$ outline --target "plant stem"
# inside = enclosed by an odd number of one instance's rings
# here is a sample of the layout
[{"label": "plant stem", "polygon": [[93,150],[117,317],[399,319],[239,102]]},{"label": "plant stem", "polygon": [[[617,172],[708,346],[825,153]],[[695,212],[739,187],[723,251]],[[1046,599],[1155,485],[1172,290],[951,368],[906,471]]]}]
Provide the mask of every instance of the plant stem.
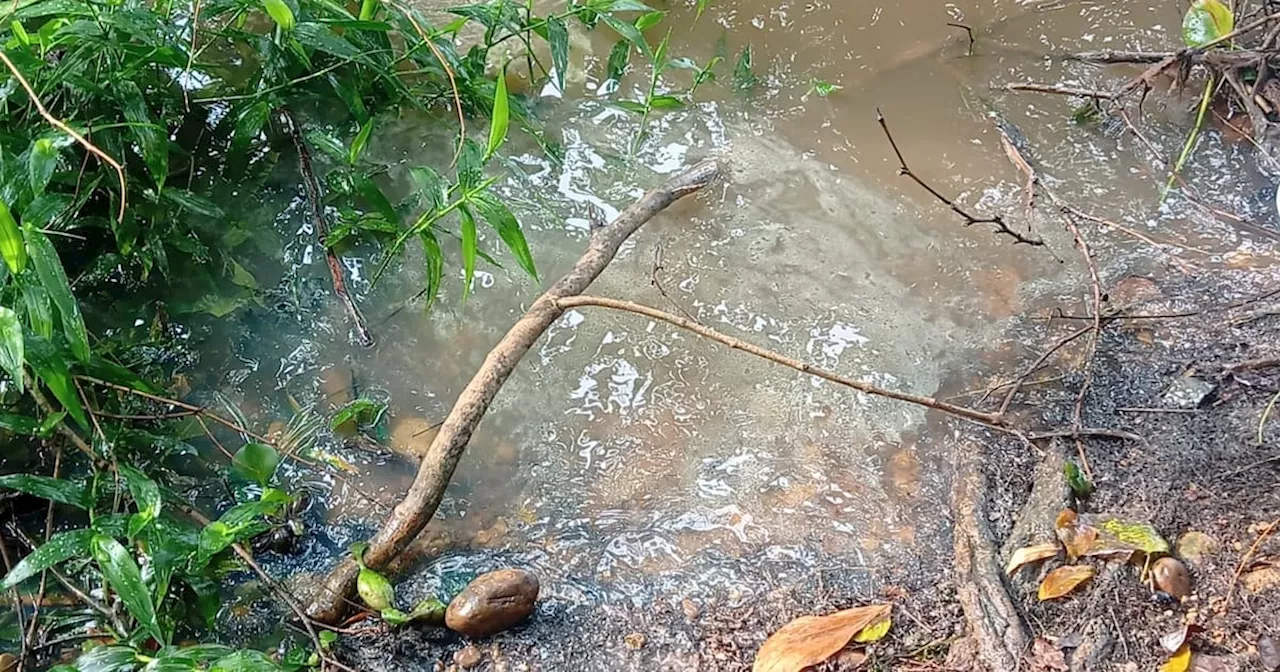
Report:
[{"label": "plant stem", "polygon": [[1169,192],[1173,186],[1185,163],[1188,159],[1198,139],[1211,100],[1213,96],[1215,81],[1215,76],[1211,74],[1207,81],[1201,99],[1195,124],[1185,143],[1162,192],[1160,201],[1161,205],[1166,200]]}]

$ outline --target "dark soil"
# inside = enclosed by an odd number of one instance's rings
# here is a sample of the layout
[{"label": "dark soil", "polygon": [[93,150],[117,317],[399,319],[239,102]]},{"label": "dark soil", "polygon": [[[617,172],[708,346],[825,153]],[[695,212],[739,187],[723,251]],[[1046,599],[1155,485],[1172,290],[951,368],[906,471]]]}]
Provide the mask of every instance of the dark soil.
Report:
[{"label": "dark soil", "polygon": [[[1097,490],[1077,507],[1081,512],[1107,513],[1152,523],[1171,544],[1187,531],[1205,533],[1216,548],[1186,561],[1193,578],[1193,594],[1181,602],[1154,591],[1140,581],[1141,564],[1091,562],[1098,576],[1064,599],[1038,603],[1035,590],[1040,578],[1063,560],[1023,569],[1009,587],[1033,633],[1056,644],[1073,670],[1156,669],[1168,656],[1159,638],[1189,622],[1204,628],[1190,640],[1197,670],[1275,670],[1280,661],[1261,661],[1257,643],[1264,638],[1280,639],[1280,535],[1261,536],[1280,516],[1280,423],[1274,413],[1262,427],[1263,441],[1258,445],[1259,422],[1280,387],[1280,362],[1261,361],[1280,355],[1280,317],[1272,314],[1280,303],[1261,273],[1234,270],[1160,287],[1140,278],[1117,284],[1139,298],[1125,314],[1195,314],[1154,320],[1119,320],[1107,326],[1099,343],[1082,426],[1121,429],[1140,435],[1146,442],[1090,437],[1081,444]],[[1017,544],[1054,541],[1053,511],[1024,510],[1038,462],[1060,452],[1079,462],[1075,441],[1067,439],[1048,447],[1046,458],[1011,437],[993,443],[986,464],[992,524],[997,544],[1006,544],[1003,561]],[[1063,382],[1025,388],[1018,401],[1021,412],[1050,427],[1068,428],[1083,374],[1068,364]],[[1193,409],[1171,409],[1165,393],[1183,375],[1212,383],[1214,391]],[[1058,319],[1056,325],[1033,327],[1048,344],[1082,324]],[[1011,539],[1018,515],[1032,519],[1032,539]],[[1069,363],[1085,351],[1085,338],[1061,356]],[[1031,669],[1055,669],[1032,661]],[[1052,367],[1036,375],[1052,376]]]}]

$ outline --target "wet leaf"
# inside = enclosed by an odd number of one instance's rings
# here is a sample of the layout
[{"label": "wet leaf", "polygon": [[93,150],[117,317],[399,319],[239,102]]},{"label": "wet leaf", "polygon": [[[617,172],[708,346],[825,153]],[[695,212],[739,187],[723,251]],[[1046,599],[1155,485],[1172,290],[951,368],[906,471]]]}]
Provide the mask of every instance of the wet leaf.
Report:
[{"label": "wet leaf", "polygon": [[381,610],[380,617],[383,621],[393,626],[398,626],[406,624],[412,620],[409,615],[395,608],[387,608]]},{"label": "wet leaf", "polygon": [[124,672],[134,670],[137,665],[137,654],[131,647],[123,646],[98,646],[87,651],[77,658],[73,669],[82,672]]},{"label": "wet leaf", "polygon": [[463,301],[467,299],[471,291],[478,252],[477,230],[474,217],[469,208],[461,205],[459,212],[461,223],[461,250],[464,267],[464,282]]},{"label": "wet leaf", "polygon": [[546,38],[550,49],[557,89],[563,94],[566,74],[568,68],[569,38],[567,27],[563,20],[556,16],[549,16],[547,20],[547,33]]},{"label": "wet leaf", "polygon": [[536,280],[538,277],[532,256],[520,226],[516,219],[505,204],[488,192],[481,192],[474,197],[472,203],[483,219],[495,229],[522,269]]},{"label": "wet leaf", "polygon": [[1182,35],[1185,43],[1190,47],[1198,47],[1224,36],[1234,30],[1234,17],[1230,9],[1219,0],[1196,0],[1185,14],[1182,27]]},{"label": "wet leaf", "polygon": [[648,99],[648,105],[653,109],[678,109],[684,107],[684,102],[678,98],[670,95],[655,95]]},{"label": "wet leaf", "polygon": [[824,616],[806,616],[795,619],[770,636],[757,653],[751,672],[796,672],[824,662],[842,649],[867,626],[885,619],[892,612],[889,604],[878,604],[848,609]]},{"label": "wet leaf", "polygon": [[131,539],[137,536],[142,530],[159,516],[162,506],[161,492],[157,483],[133,466],[121,463],[119,467],[120,474],[124,479],[127,487],[139,510],[129,519],[127,536]]},{"label": "wet leaf", "polygon": [[48,341],[33,334],[27,334],[26,342],[27,360],[37,377],[50,391],[82,428],[89,429],[89,423],[72,380],[68,365],[62,353]]},{"label": "wet leaf", "polygon": [[859,643],[870,643],[878,641],[887,635],[892,626],[891,616],[887,612],[883,619],[875,622],[863,628],[858,634],[854,636],[853,641]]},{"label": "wet leaf", "polygon": [[624,40],[616,42],[611,50],[606,65],[606,80],[619,81],[624,73],[629,61],[631,50],[630,44]]},{"label": "wet leaf", "polygon": [[443,275],[444,261],[443,253],[438,240],[430,229],[421,231],[420,237],[423,247],[426,270],[426,285],[424,311],[428,310],[433,306],[438,295]]},{"label": "wet leaf", "polygon": [[142,89],[132,80],[124,79],[113,84],[113,93],[126,119],[130,124],[130,130],[141,151],[146,165],[159,189],[163,190],[169,170],[169,137],[167,128],[157,123],[152,116]]},{"label": "wet leaf", "polygon": [[88,528],[55,534],[45,543],[22,559],[5,577],[0,587],[7,590],[27,579],[49,568],[57,565],[71,558],[87,556],[90,552],[90,542],[96,533]]},{"label": "wet leaf", "polygon": [[39,196],[43,193],[56,167],[58,156],[58,152],[50,138],[39,138],[32,143],[28,164],[30,185],[34,195]]},{"label": "wet leaf", "polygon": [[225,214],[217,205],[207,198],[187,190],[170,187],[162,191],[162,196],[184,210],[213,219],[225,219]]},{"label": "wet leaf", "polygon": [[1190,668],[1192,656],[1190,645],[1184,642],[1172,656],[1159,668],[1159,672],[1186,672]]},{"label": "wet leaf", "polygon": [[643,31],[656,25],[661,22],[665,15],[665,12],[659,11],[651,11],[637,17],[634,24],[638,30]]},{"label": "wet leaf", "polygon": [[89,491],[83,484],[63,479],[31,474],[11,474],[0,477],[0,488],[7,488],[62,504],[69,505],[84,510],[90,509],[93,503]]},{"label": "wet leaf", "polygon": [[1094,576],[1095,572],[1092,567],[1085,565],[1070,565],[1055,569],[1047,575],[1039,587],[1038,594],[1038,600],[1043,601],[1059,598],[1068,594],[1077,587]]},{"label": "wet leaf", "polygon": [[15,275],[21,274],[26,267],[27,257],[24,240],[20,229],[9,207],[4,201],[0,199],[0,253],[4,258],[5,263],[11,273]]},{"label": "wet leaf", "polygon": [[143,581],[140,569],[133,556],[116,539],[98,534],[92,539],[91,546],[92,554],[108,583],[116,592],[121,602],[144,630],[159,643],[164,644],[166,640],[160,627],[151,594]]},{"label": "wet leaf", "polygon": [[1048,543],[1035,544],[1017,549],[1012,555],[1006,566],[1006,574],[1011,575],[1024,565],[1054,557],[1058,554],[1060,548],[1057,543],[1048,542]]},{"label": "wet leaf", "polygon": [[384,612],[394,607],[394,587],[386,578],[377,572],[366,567],[361,567],[357,582],[357,591],[362,600],[373,610],[377,612]]},{"label": "wet leaf", "polygon": [[494,155],[506,139],[509,123],[509,103],[506,79],[507,74],[505,67],[498,73],[492,108],[490,132],[484,158],[485,162]]},{"label": "wet leaf", "polygon": [[288,669],[275,662],[263,652],[249,650],[240,650],[214,662],[208,672],[283,672]]},{"label": "wet leaf", "polygon": [[269,483],[281,460],[280,453],[273,447],[262,443],[252,442],[244,445],[236,452],[233,458],[232,467],[235,472],[248,480],[255,482],[264,487]]},{"label": "wet leaf", "polygon": [[[89,361],[90,352],[87,333],[79,308],[78,302],[72,292],[62,264],[52,244],[41,231],[28,231],[27,239],[27,250],[38,278],[58,310],[64,334],[72,352],[78,360],[85,362]],[[66,401],[59,397],[60,401]]]},{"label": "wet leaf", "polygon": [[342,427],[349,424],[353,426],[370,425],[377,424],[387,408],[386,404],[363,398],[359,398],[349,402],[336,412],[330,423],[331,429],[337,431]]},{"label": "wet leaf", "polygon": [[350,165],[355,166],[366,148],[373,129],[373,119],[369,118],[362,126],[355,137],[349,151],[348,161]]},{"label": "wet leaf", "polygon": [[20,394],[24,387],[23,364],[25,359],[22,327],[18,316],[13,310],[0,305],[0,368],[8,375]]},{"label": "wet leaf", "polygon": [[843,86],[822,80],[814,79],[810,89],[820,97],[825,98],[837,91],[843,89]]},{"label": "wet leaf", "polygon": [[421,600],[413,609],[409,616],[412,621],[424,623],[431,625],[443,625],[445,621],[445,614],[448,606],[443,602],[434,597]]},{"label": "wet leaf", "polygon": [[259,135],[267,120],[271,109],[268,102],[260,100],[241,109],[232,133],[232,147],[233,151],[241,152],[248,148]]},{"label": "wet leaf", "polygon": [[263,0],[264,9],[277,25],[285,32],[292,31],[296,23],[294,13],[285,0]]}]

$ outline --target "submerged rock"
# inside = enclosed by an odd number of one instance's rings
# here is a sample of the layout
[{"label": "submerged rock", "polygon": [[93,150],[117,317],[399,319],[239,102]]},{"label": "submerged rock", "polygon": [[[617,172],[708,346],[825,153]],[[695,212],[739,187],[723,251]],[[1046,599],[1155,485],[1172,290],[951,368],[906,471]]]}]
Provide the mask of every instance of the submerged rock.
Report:
[{"label": "submerged rock", "polygon": [[538,578],[530,572],[517,569],[502,569],[479,576],[451,601],[445,615],[445,621],[448,628],[468,637],[483,637],[506,630],[527,618],[533,611],[539,590]]},{"label": "submerged rock", "polygon": [[429,448],[438,430],[438,425],[420,417],[410,416],[406,417],[397,417],[391,424],[389,444],[392,450],[403,457],[415,461],[421,460]]}]

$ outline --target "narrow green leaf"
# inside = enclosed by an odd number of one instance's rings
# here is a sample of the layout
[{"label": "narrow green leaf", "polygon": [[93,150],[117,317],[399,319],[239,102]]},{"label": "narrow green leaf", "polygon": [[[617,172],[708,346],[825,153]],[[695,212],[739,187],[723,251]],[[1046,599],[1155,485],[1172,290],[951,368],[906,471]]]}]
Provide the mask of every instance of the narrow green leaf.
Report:
[{"label": "narrow green leaf", "polygon": [[263,0],[263,5],[266,12],[281,29],[286,32],[292,31],[296,23],[294,13],[285,0]]},{"label": "narrow green leaf", "polygon": [[167,641],[160,627],[151,594],[144,583],[139,566],[128,550],[112,537],[97,535],[92,538],[91,547],[93,556],[109,585],[115,590],[125,607],[147,633],[162,645]]},{"label": "narrow green leaf", "polygon": [[1195,0],[1184,16],[1182,31],[1184,42],[1190,47],[1199,47],[1220,38],[1234,30],[1234,16],[1229,7],[1219,0]]},{"label": "narrow green leaf", "polygon": [[641,15],[635,20],[634,24],[638,31],[643,31],[661,22],[665,16],[665,12],[661,11],[652,11]]},{"label": "narrow green leaf", "polygon": [[132,539],[159,516],[162,506],[161,492],[157,483],[135,467],[122,463],[119,466],[120,475],[124,478],[127,487],[137,506],[138,510],[129,520],[127,536]]},{"label": "narrow green leaf", "polygon": [[52,501],[85,510],[92,508],[92,497],[85,485],[64,479],[28,474],[11,474],[0,477],[0,488],[7,488]]},{"label": "narrow green leaf", "polygon": [[5,577],[0,586],[7,591],[31,577],[72,558],[87,556],[90,551],[90,542],[95,534],[93,530],[82,529],[55,534],[45,543],[21,560]]},{"label": "narrow green leaf", "polygon": [[81,361],[88,361],[90,354],[87,332],[80,312],[78,303],[72,292],[61,262],[51,242],[41,231],[28,231],[27,240],[27,249],[36,274],[45,290],[51,298],[59,313],[64,335],[75,357]]},{"label": "narrow green leaf", "polygon": [[20,393],[24,390],[23,363],[25,359],[22,328],[18,315],[12,310],[6,307],[0,306],[0,368],[8,374]]},{"label": "narrow green leaf", "polygon": [[709,5],[709,0],[697,0],[696,7],[695,22],[702,16]]},{"label": "narrow green leaf", "polygon": [[348,161],[350,165],[355,166],[359,158],[365,149],[373,129],[373,119],[369,118],[362,126],[353,141],[349,153]]},{"label": "narrow green leaf", "polygon": [[4,201],[0,199],[0,252],[10,272],[15,275],[21,274],[26,267],[27,257],[22,233],[9,207]]},{"label": "narrow green leaf", "polygon": [[264,487],[269,483],[281,461],[281,456],[275,448],[261,443],[251,442],[244,445],[235,453],[232,463],[232,467],[235,472],[248,480],[255,482]]},{"label": "narrow green leaf", "polygon": [[114,82],[112,87],[117,101],[126,119],[130,124],[130,130],[142,152],[144,161],[159,189],[163,190],[169,170],[169,150],[168,129],[156,122],[151,113],[142,90],[134,81],[123,78]]},{"label": "narrow green leaf", "polygon": [[28,163],[30,185],[35,195],[39,196],[43,193],[55,170],[58,158],[58,152],[51,139],[47,138],[39,138],[32,142]]},{"label": "narrow green leaf", "polygon": [[88,420],[72,381],[68,365],[62,353],[49,341],[33,333],[25,334],[26,359],[39,380],[43,382],[67,411],[83,429],[89,429]]},{"label": "narrow green leaf", "polygon": [[519,264],[530,276],[537,279],[537,273],[531,253],[519,224],[514,216],[506,206],[489,192],[481,192],[473,198],[472,203],[483,219],[497,232]]},{"label": "narrow green leaf", "polygon": [[563,94],[569,59],[569,38],[567,26],[558,16],[552,16],[547,18],[547,34],[546,38],[548,42],[555,74],[557,89]]},{"label": "narrow green leaf", "polygon": [[625,40],[619,40],[613,47],[608,58],[606,68],[606,79],[618,81],[624,74],[629,61],[631,50],[631,45]]},{"label": "narrow green leaf", "polygon": [[426,270],[426,303],[423,311],[429,310],[437,298],[443,274],[444,260],[443,254],[437,238],[431,230],[427,229],[421,232],[420,239],[423,245]]},{"label": "narrow green leaf", "polygon": [[649,105],[654,109],[678,109],[684,107],[684,102],[678,98],[668,95],[656,95],[649,99]]},{"label": "narrow green leaf", "polygon": [[209,668],[209,672],[285,672],[286,668],[273,661],[264,653],[251,650],[241,650],[218,660]]},{"label": "narrow green leaf", "polygon": [[34,418],[29,416],[6,413],[0,413],[0,429],[18,434],[31,436],[35,435],[39,432],[41,423]]},{"label": "narrow green leaf", "polygon": [[165,189],[161,196],[183,209],[213,219],[225,219],[225,214],[217,205],[207,198],[184,189],[172,188]]},{"label": "narrow green leaf", "polygon": [[490,132],[484,159],[486,161],[494,155],[506,138],[509,122],[509,104],[506,80],[506,67],[498,74],[492,108]]},{"label": "narrow green leaf", "polygon": [[242,152],[249,148],[261,132],[265,125],[269,116],[271,107],[267,101],[259,100],[241,109],[237,118],[232,135],[232,150],[236,152]]},{"label": "narrow green leaf", "polygon": [[204,669],[204,664],[212,660],[225,657],[233,653],[232,649],[226,646],[214,644],[200,644],[192,646],[182,647],[172,646],[166,647],[155,653],[150,661],[142,668],[142,672],[195,672]]},{"label": "narrow green leaf", "polygon": [[105,645],[91,648],[76,659],[74,670],[81,672],[132,672],[137,666],[137,652],[130,647],[117,645]]},{"label": "narrow green leaf", "polygon": [[27,319],[32,331],[39,336],[46,339],[51,339],[53,334],[53,310],[48,294],[38,283],[22,279],[19,283],[22,291],[23,303],[26,310]]},{"label": "narrow green leaf", "polygon": [[423,166],[410,168],[409,173],[417,191],[417,195],[425,201],[425,206],[432,210],[437,210],[444,207],[448,185],[440,175],[429,167]]},{"label": "narrow green leaf", "polygon": [[614,106],[627,111],[638,114],[644,114],[649,108],[644,104],[631,101],[614,101],[610,103]]},{"label": "narrow green leaf", "polygon": [[622,20],[608,13],[600,14],[601,20],[624,39],[641,50],[641,52],[651,59],[653,55],[651,49],[640,32],[634,24]]},{"label": "narrow green leaf", "polygon": [[457,186],[464,191],[472,191],[483,180],[483,169],[485,160],[483,147],[470,138],[465,138],[462,144],[462,150],[459,154],[456,168]]},{"label": "narrow green leaf", "polygon": [[459,208],[461,223],[461,249],[464,265],[464,286],[463,301],[467,299],[471,290],[473,281],[478,249],[478,237],[475,219],[469,208],[464,205]]}]

